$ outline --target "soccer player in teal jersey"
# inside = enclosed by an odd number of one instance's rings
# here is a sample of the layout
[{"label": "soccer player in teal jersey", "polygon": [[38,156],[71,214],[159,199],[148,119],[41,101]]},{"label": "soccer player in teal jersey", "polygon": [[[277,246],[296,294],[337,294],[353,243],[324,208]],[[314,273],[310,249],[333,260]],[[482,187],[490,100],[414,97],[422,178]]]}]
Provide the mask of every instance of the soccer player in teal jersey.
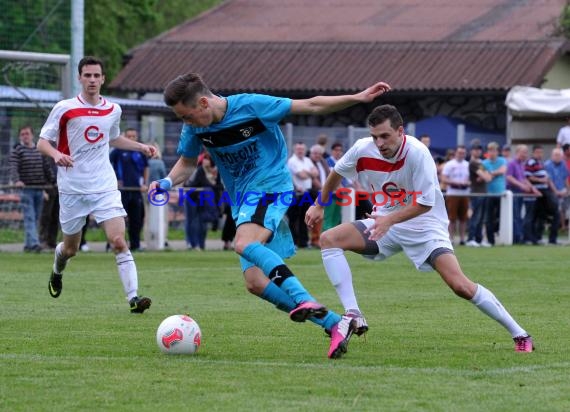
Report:
[{"label": "soccer player in teal jersey", "polygon": [[328,354],[329,358],[337,358],[345,354],[351,334],[365,332],[356,327],[357,323],[351,314],[340,316],[319,303],[307,291],[283,261],[295,253],[291,232],[283,218],[291,202],[292,180],[286,164],[287,147],[278,123],[288,114],[310,115],[331,113],[359,103],[368,103],[391,89],[387,83],[379,82],[357,94],[336,96],[318,96],[308,99],[295,100],[257,94],[240,94],[224,97],[212,93],[199,74],[191,73],[173,79],[164,90],[164,101],[184,123],[178,149],[179,159],[166,178],[152,183],[149,188],[149,197],[159,189],[167,189],[186,181],[196,164],[196,159],[203,147],[209,152],[219,170],[228,195],[236,225],[235,250],[241,257],[241,264],[247,288],[252,293],[272,303],[278,308],[288,312],[293,321],[302,322],[310,320],[320,325],[332,335]]}]

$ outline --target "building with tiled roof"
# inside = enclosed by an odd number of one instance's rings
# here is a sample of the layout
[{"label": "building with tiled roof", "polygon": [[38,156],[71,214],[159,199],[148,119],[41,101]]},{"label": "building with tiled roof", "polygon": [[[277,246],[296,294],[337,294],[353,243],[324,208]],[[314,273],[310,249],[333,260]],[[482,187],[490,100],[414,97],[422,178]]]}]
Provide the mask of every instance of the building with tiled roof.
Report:
[{"label": "building with tiled roof", "polygon": [[[191,71],[202,73],[209,86],[218,93],[258,92],[299,98],[322,94],[353,93],[379,80],[387,81],[395,90],[382,101],[397,104],[408,122],[436,115],[452,116],[497,131],[504,131],[506,119],[504,100],[509,89],[516,85],[559,88],[570,87],[570,59],[567,39],[560,35],[559,22],[566,0],[251,0],[227,0],[217,7],[150,40],[129,51],[124,68],[110,85],[115,91],[137,97],[152,93],[159,94],[170,80],[180,74]],[[362,124],[370,107],[356,107],[336,115],[319,119],[292,119],[294,124],[329,125]]]}]

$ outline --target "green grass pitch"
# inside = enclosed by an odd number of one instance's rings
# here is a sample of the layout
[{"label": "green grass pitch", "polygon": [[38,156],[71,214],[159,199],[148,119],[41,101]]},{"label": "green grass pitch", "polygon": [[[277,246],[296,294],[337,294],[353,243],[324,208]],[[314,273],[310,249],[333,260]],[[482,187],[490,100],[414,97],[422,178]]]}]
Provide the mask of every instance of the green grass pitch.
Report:
[{"label": "green grass pitch", "polygon": [[[499,247],[491,249],[458,249],[457,254],[467,275],[492,290],[516,319],[535,337],[536,351],[531,354],[516,354],[509,334],[467,302],[455,297],[435,273],[419,273],[402,254],[380,264],[349,254],[359,301],[371,328],[366,338],[352,338],[347,356],[335,361],[327,359],[328,337],[312,323],[294,324],[286,315],[245,291],[236,255],[230,252],[172,252],[136,254],[141,292],[153,298],[152,308],[144,315],[131,315],[123,295],[112,254],[81,254],[68,265],[62,294],[57,300],[48,296],[47,285],[52,259],[51,254],[30,255],[1,253],[0,302],[0,411],[156,411],[161,410],[206,411],[570,411],[570,288],[569,249],[562,247]],[[170,356],[160,353],[155,341],[155,329],[166,316],[186,312],[198,321],[203,334],[202,346],[195,356]],[[318,250],[302,251],[288,263],[312,294],[333,310],[341,310],[336,294],[325,275]]]}]

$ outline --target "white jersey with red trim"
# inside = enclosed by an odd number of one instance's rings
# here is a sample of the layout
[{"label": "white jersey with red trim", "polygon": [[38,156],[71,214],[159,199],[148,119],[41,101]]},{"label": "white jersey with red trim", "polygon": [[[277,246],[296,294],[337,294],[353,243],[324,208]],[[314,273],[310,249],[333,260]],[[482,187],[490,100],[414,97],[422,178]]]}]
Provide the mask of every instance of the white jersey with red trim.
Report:
[{"label": "white jersey with red trim", "polygon": [[431,207],[429,211],[408,221],[400,223],[395,226],[416,231],[420,230],[444,229],[447,234],[448,218],[443,196],[439,186],[435,163],[427,147],[413,136],[404,136],[402,144],[394,158],[388,159],[384,158],[374,143],[372,137],[359,139],[335,165],[334,170],[345,178],[352,179],[357,178],[362,187],[370,194],[371,200],[374,205],[374,214],[386,215],[414,202]]},{"label": "white jersey with red trim", "polygon": [[101,97],[99,103],[94,106],[87,103],[80,95],[74,98],[60,101],[55,105],[40,132],[40,137],[55,142],[59,151],[72,157],[75,166],[69,168],[59,167],[57,180],[59,192],[69,194],[85,194],[100,193],[117,189],[117,181],[115,173],[109,159],[109,141],[118,138],[120,131],[120,120],[122,111],[119,105],[112,103]]}]

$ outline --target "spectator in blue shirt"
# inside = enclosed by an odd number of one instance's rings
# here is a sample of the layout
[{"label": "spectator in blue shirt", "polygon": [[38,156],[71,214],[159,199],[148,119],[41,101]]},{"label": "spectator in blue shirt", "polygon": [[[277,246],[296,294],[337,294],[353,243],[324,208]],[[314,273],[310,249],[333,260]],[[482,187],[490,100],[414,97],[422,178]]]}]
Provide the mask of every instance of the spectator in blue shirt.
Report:
[{"label": "spectator in blue shirt", "polygon": [[570,175],[564,160],[564,155],[562,149],[558,148],[554,148],[551,154],[551,158],[545,162],[544,166],[549,175],[550,179],[552,180],[554,192],[558,200],[558,204],[560,215],[561,217],[565,215],[567,207],[569,181],[568,179]]},{"label": "spectator in blue shirt", "polygon": [[[142,192],[146,192],[149,176],[149,171],[147,158],[141,152],[118,149],[114,149],[110,155],[110,159],[116,174],[121,195],[123,206],[127,214],[127,222],[130,247],[131,251],[142,251],[140,242],[141,232],[143,228],[144,216],[144,205]],[[125,131],[125,137],[134,141],[138,141],[138,133],[134,128],[130,128]]]},{"label": "spectator in blue shirt", "polygon": [[[499,145],[495,142],[490,142],[487,146],[487,151],[488,157],[482,162],[484,169],[490,174],[491,179],[487,184],[487,193],[496,195],[501,194],[506,191],[506,179],[505,175],[507,170],[507,162],[505,158],[499,155]],[[494,246],[495,242],[495,234],[498,230],[498,226],[500,210],[500,202],[501,200],[499,196],[488,196],[485,202],[485,225],[488,244],[481,244],[485,246]]]}]

